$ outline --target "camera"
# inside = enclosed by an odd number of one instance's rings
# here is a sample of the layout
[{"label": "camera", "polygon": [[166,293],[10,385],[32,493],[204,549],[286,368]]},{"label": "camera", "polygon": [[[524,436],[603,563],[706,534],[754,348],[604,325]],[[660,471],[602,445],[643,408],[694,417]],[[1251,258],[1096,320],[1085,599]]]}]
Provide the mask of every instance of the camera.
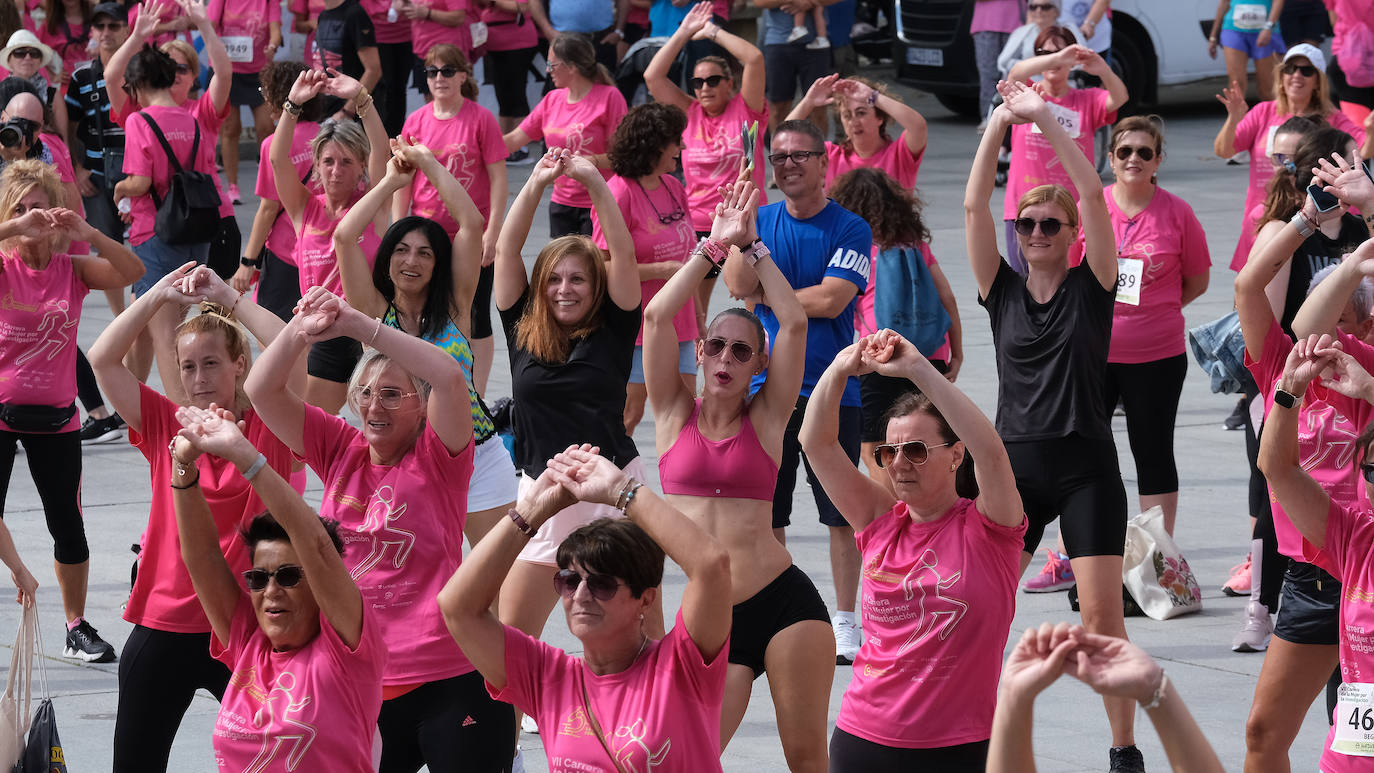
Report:
[{"label": "camera", "polygon": [[0,145],[10,149],[27,143],[31,145],[38,127],[37,122],[23,118],[11,118],[0,125]]}]

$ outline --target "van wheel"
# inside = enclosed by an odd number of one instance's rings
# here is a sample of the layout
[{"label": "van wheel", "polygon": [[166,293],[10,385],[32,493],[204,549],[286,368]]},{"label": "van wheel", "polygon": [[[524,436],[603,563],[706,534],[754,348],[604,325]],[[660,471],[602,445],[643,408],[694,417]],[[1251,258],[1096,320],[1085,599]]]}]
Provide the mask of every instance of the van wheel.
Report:
[{"label": "van wheel", "polygon": [[1111,64],[1112,70],[1124,81],[1129,93],[1128,103],[1118,112],[1123,115],[1132,114],[1140,104],[1153,102],[1154,98],[1150,86],[1154,79],[1155,57],[1147,41],[1144,49],[1138,37],[1130,32],[1130,28],[1138,25],[1128,24],[1118,25],[1114,18],[1114,26],[1111,53],[1112,59]]},{"label": "van wheel", "polygon": [[968,119],[980,119],[984,112],[984,106],[980,105],[977,96],[972,97],[962,94],[945,93],[935,95],[940,104],[960,117]]}]

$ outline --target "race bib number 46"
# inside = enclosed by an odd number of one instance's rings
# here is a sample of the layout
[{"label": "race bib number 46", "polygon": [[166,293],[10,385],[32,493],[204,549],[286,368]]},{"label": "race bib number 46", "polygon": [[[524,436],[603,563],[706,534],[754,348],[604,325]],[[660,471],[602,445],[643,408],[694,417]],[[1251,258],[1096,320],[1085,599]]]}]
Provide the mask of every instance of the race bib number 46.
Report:
[{"label": "race bib number 46", "polygon": [[1338,701],[1335,718],[1335,730],[1330,747],[1332,751],[1348,755],[1369,757],[1374,756],[1374,684],[1362,683],[1347,683],[1341,685],[1338,691]]},{"label": "race bib number 46", "polygon": [[1136,306],[1140,305],[1140,295],[1143,276],[1143,260],[1132,258],[1118,258],[1118,274],[1116,302]]}]

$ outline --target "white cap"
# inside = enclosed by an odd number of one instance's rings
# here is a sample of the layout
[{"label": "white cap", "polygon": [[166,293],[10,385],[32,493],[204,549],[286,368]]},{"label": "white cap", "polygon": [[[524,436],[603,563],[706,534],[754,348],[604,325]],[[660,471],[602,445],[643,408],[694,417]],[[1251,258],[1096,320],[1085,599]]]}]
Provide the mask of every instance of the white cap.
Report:
[{"label": "white cap", "polygon": [[1300,43],[1289,48],[1283,58],[1283,62],[1287,62],[1296,57],[1303,57],[1308,59],[1313,66],[1324,73],[1326,69],[1326,63],[1325,56],[1319,48],[1307,43]]}]

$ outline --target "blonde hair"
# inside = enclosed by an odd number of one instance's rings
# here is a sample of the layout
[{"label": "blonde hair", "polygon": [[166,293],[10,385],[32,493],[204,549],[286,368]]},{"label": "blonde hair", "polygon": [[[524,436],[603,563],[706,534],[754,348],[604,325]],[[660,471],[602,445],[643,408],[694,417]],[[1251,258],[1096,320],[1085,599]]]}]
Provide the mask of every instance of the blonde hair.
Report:
[{"label": "blonde hair", "polygon": [[[608,279],[602,251],[588,236],[568,235],[553,240],[540,251],[532,270],[525,308],[516,326],[517,346],[529,352],[539,360],[546,363],[562,363],[568,358],[572,341],[591,335],[600,325],[600,309],[606,299]],[[544,290],[554,269],[564,258],[578,254],[586,260],[591,301],[587,315],[566,335],[554,315]]]},{"label": "blonde hair", "polygon": [[170,56],[173,52],[180,53],[186,61],[193,79],[192,91],[196,89],[199,84],[200,68],[200,62],[198,53],[192,45],[183,39],[175,39],[166,42],[158,49]]},{"label": "blonde hair", "polygon": [[[391,358],[378,350],[373,349],[366,352],[353,370],[347,385],[347,403],[352,410],[361,417],[362,411],[356,400],[355,395],[364,380],[371,373],[379,372],[394,361]],[[398,365],[397,366],[406,376],[421,399],[422,404],[426,405],[431,391],[431,384]]]},{"label": "blonde hair", "polygon": [[15,218],[15,209],[21,199],[35,189],[40,189],[47,195],[50,207],[61,207],[65,204],[62,186],[54,167],[35,159],[24,159],[8,163],[0,177],[0,223]]},{"label": "blonde hair", "polygon": [[244,360],[245,366],[235,385],[235,414],[242,418],[242,412],[250,406],[249,399],[243,389],[243,385],[251,365],[251,351],[247,333],[239,324],[228,316],[229,311],[221,305],[203,301],[199,307],[201,313],[182,322],[176,329],[174,337],[174,354],[179,361],[179,343],[183,336],[197,334],[219,333],[231,361]]},{"label": "blonde hair", "polygon": [[360,161],[363,171],[363,182],[368,181],[367,165],[371,144],[363,128],[355,121],[338,121],[331,119],[325,121],[310,145],[314,163],[312,177],[319,182],[320,168],[320,157],[326,145],[331,142],[335,142]]},{"label": "blonde hair", "polygon": [[1018,202],[1017,209],[1018,219],[1025,209],[1031,206],[1048,203],[1057,205],[1064,210],[1068,221],[1066,225],[1072,230],[1078,227],[1079,215],[1076,200],[1066,187],[1056,184],[1036,186],[1024,194]]},{"label": "blonde hair", "polygon": [[[1330,97],[1326,73],[1308,59],[1308,64],[1316,69],[1316,81],[1314,85],[1312,98],[1309,104],[1309,115],[1315,114],[1325,119],[1336,112],[1337,108]],[[1293,114],[1286,92],[1282,84],[1282,71],[1285,61],[1275,62],[1273,85],[1276,114],[1281,116]],[[1298,55],[1293,58],[1307,59],[1306,57]],[[1316,107],[1315,111],[1310,109]]]}]

